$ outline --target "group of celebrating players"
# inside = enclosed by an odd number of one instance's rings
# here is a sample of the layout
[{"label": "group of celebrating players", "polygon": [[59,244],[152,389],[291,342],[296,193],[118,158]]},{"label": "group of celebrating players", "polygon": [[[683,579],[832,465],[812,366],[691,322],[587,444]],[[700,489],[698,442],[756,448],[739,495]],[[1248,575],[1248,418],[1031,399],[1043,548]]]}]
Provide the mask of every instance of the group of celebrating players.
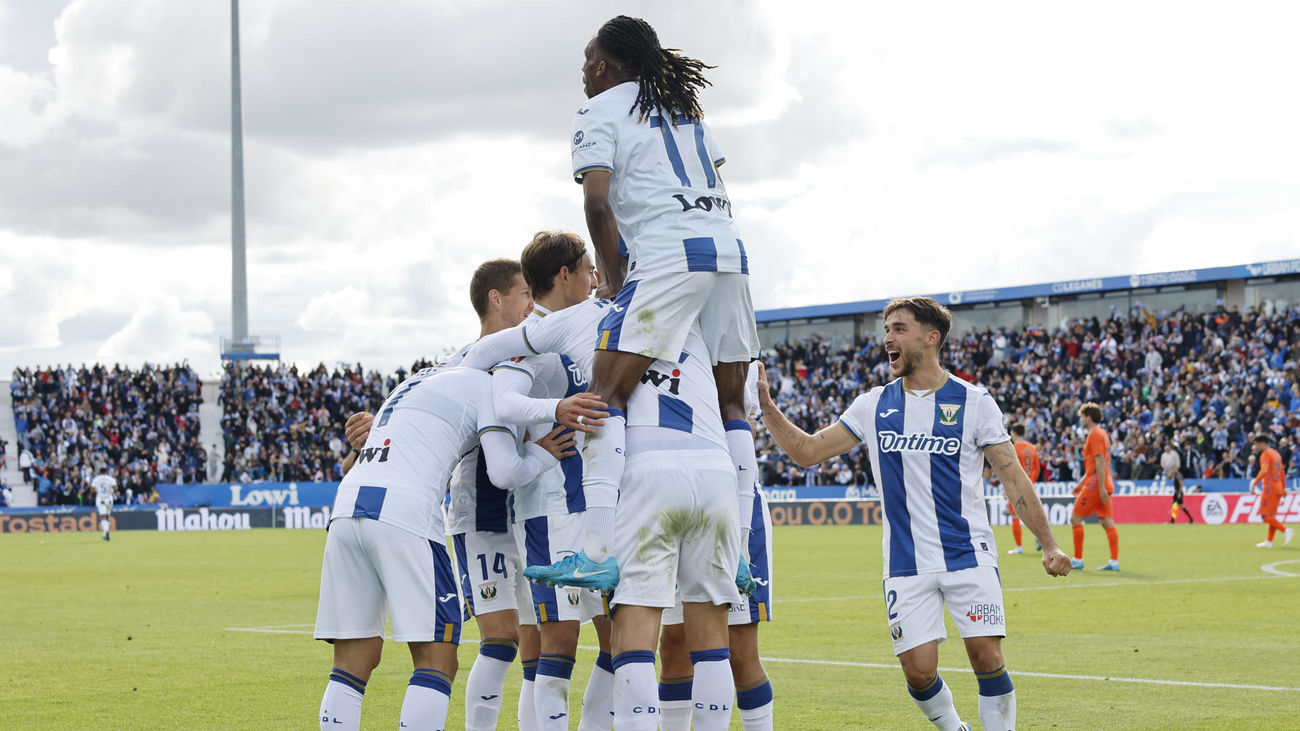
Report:
[{"label": "group of celebrating players", "polygon": [[778,446],[803,466],[864,446],[883,499],[884,599],[890,636],[916,706],[940,730],[967,729],[937,668],[945,605],[959,628],[979,685],[979,716],[985,729],[1014,729],[1017,700],[1000,651],[1006,625],[996,548],[983,501],[982,468],[987,459],[1019,517],[1041,542],[1046,573],[1063,577],[1072,562],[1058,547],[992,395],[944,371],[938,357],[952,322],[947,310],[929,297],[894,300],[884,312],[886,350],[895,380],[858,397],[837,422],[811,435],[794,426],[773,403],[761,362],[748,280],[749,263],[718,168],[725,160],[697,105],[707,65],[662,47],[652,27],[622,15],[603,25],[585,49],[582,73],[587,101],[574,118],[572,159],[597,260],[575,233],[541,232],[524,248],[520,261],[493,260],[478,267],[469,290],[481,323],[480,338],[441,365],[416,372],[392,392],[376,414],[354,414],[346,426],[354,450],[337,494],[324,553],[315,637],[333,642],[333,667],[319,711],[321,728],[358,728],[366,684],[380,659],[387,612],[395,640],[408,643],[414,666],[401,711],[402,728],[444,729],[463,620],[476,619],[482,640],[466,684],[466,729],[496,728],[506,671],[518,656],[525,671],[517,718],[520,729],[569,728],[569,688],[581,622],[593,622],[601,649],[582,701],[581,729],[726,729],[736,706],[745,729],[773,729],[773,691],[757,655],[757,623],[772,618],[767,510],[753,484],[757,473],[751,419],[760,418]]}]

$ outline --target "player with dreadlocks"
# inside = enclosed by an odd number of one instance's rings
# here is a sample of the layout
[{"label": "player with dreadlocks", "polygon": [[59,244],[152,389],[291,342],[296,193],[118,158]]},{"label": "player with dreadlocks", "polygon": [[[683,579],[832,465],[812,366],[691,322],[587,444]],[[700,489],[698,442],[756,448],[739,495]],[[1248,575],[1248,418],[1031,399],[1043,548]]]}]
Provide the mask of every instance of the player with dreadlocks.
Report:
[{"label": "player with dreadlocks", "polygon": [[[716,527],[720,534],[747,535],[752,521],[753,478],[757,471],[753,438],[744,403],[747,370],[760,351],[749,285],[749,263],[718,168],[725,160],[702,114],[697,94],[707,85],[704,63],[662,46],[653,28],[643,20],[620,15],[604,24],[585,48],[582,75],[588,102],[577,111],[572,136],[573,175],[583,187],[585,216],[605,280],[603,296],[617,296],[600,326],[589,391],[608,404],[608,413],[585,443],[583,487],[587,502],[585,548],[554,564],[528,568],[528,577],[554,584],[608,590],[615,586],[615,688],[650,689],[646,698],[615,694],[616,726],[656,726],[654,655],[662,608],[674,606],[673,596],[660,597],[651,589],[662,577],[662,546],[687,537],[664,534],[665,526]],[[672,396],[677,370],[647,370],[657,361],[687,365],[687,336],[696,326],[701,335],[712,367],[727,446],[736,469],[736,511],[717,515],[697,506],[690,522],[684,520],[637,468],[623,481],[625,465],[672,454],[673,474],[658,477],[706,496],[716,485],[693,486],[716,474],[691,426],[696,415]],[[695,728],[728,727],[733,679],[728,663],[727,604],[714,604],[703,595],[683,598],[694,671]],[[661,389],[656,426],[645,426],[642,415],[625,413],[633,390],[645,381]],[[753,587],[746,556],[725,557],[741,567],[735,583],[748,593]],[[614,513],[618,502],[641,507]],[[627,273],[623,272],[620,248],[627,252]]]}]

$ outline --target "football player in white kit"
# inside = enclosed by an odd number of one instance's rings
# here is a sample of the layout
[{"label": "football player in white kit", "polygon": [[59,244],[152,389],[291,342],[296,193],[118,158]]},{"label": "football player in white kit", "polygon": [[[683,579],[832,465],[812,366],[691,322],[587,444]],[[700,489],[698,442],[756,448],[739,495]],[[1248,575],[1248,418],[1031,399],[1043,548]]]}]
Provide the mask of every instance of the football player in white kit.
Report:
[{"label": "football player in white kit", "polygon": [[[730,662],[736,689],[736,705],[744,731],[771,731],[773,727],[773,690],[759,656],[758,641],[759,623],[772,621],[772,526],[767,504],[755,474],[753,487],[752,521],[744,554],[748,556],[750,573],[755,585],[751,595],[741,597],[728,613]],[[659,694],[662,731],[689,731],[691,722],[693,677],[682,614],[680,598],[676,606],[664,612],[660,642],[660,675]],[[751,420],[761,420],[757,390],[758,368],[752,368],[746,383],[746,408]],[[741,530],[742,546],[746,543],[745,531]]]},{"label": "football player in white kit", "polygon": [[1007,627],[995,545],[983,498],[982,467],[987,457],[1017,513],[1043,545],[1043,566],[1050,576],[1065,576],[1071,569],[1069,557],[1057,547],[1035,489],[1021,467],[996,403],[988,391],[949,374],[939,364],[939,353],[951,325],[951,313],[930,297],[895,299],[884,309],[884,345],[895,380],[858,397],[836,423],[810,435],[791,423],[773,404],[761,368],[759,392],[766,426],[774,441],[801,467],[820,463],[862,444],[868,449],[876,484],[881,486],[883,511],[884,597],[890,635],[915,704],[936,727],[946,731],[972,728],[958,717],[951,692],[938,674],[938,644],[946,639],[942,614],[945,604],[960,632],[979,685],[979,714],[983,729],[1015,729],[1016,698],[1000,647]]},{"label": "football player in white kit", "polygon": [[[591,590],[533,585],[532,602],[542,641],[533,688],[536,728],[550,730],[570,728],[568,692],[578,646],[580,624],[590,619],[596,627],[601,650],[584,695],[582,729],[608,728],[612,711],[612,669],[610,651],[610,628],[601,596]],[[599,419],[604,404],[585,391],[586,375],[567,355],[544,353],[498,363],[492,370],[498,418],[508,424],[525,426],[532,433],[543,433],[579,414]],[[560,558],[555,550],[581,543],[585,520],[581,457],[575,454],[528,486],[514,492],[514,517],[521,553],[529,564],[548,564]],[[534,311],[523,321],[526,326],[586,300],[598,284],[594,265],[581,238],[572,233],[544,231],[537,233],[520,255],[525,278],[535,295]],[[579,425],[578,430],[589,432],[592,428]]]},{"label": "football player in white kit", "polygon": [[116,493],[116,480],[105,471],[101,471],[92,480],[91,485],[96,494],[96,510],[100,517],[99,523],[102,533],[102,538],[105,542],[110,540],[110,529],[111,525],[110,518],[113,503]]},{"label": "football player in white kit", "polygon": [[[692,690],[695,729],[726,729],[732,711],[733,681],[729,660],[727,620],[729,607],[740,600],[736,585],[740,549],[735,468],[730,461],[711,368],[697,328],[687,338],[685,350],[671,361],[654,361],[630,399],[628,413],[627,465],[619,498],[614,553],[622,569],[611,604],[614,608],[614,699],[616,728],[653,729],[658,725],[658,702],[654,663],[661,612],[682,597],[694,679]],[[522,353],[563,353],[584,371],[595,357],[590,345],[608,311],[619,305],[603,300],[589,300],[536,321],[480,340],[466,355],[462,364],[480,369]]]},{"label": "football player in white kit", "polygon": [[[731,216],[731,205],[717,167],[725,161],[702,115],[696,95],[708,83],[700,72],[708,66],[662,47],[653,28],[643,20],[620,15],[604,24],[585,48],[582,72],[587,102],[576,113],[571,140],[573,175],[583,187],[585,217],[605,281],[603,296],[616,295],[615,304],[603,322],[588,390],[607,403],[609,415],[583,448],[588,527],[584,550],[531,575],[551,583],[586,587],[581,578],[601,569],[614,576],[617,567],[607,559],[613,545],[614,512],[623,473],[627,401],[654,360],[676,361],[693,326],[700,329],[714,372],[727,441],[738,464],[754,464],[754,444],[742,405],[747,364],[758,355],[758,337],[748,282],[749,260]],[[621,269],[620,242],[624,242],[630,259],[626,281]]]},{"label": "football player in white kit", "polygon": [[[521,555],[507,520],[510,491],[502,490],[490,482],[481,448],[475,448],[463,457],[453,473],[450,485],[451,503],[446,527],[456,555],[456,568],[461,584],[465,618],[474,617],[480,633],[479,650],[466,680],[465,713],[467,730],[496,729],[500,710],[505,676],[518,654],[523,654],[526,692],[531,686],[531,673],[536,669],[539,641],[531,610],[522,619],[518,610],[530,607],[529,585],[523,577]],[[496,258],[480,265],[474,272],[469,287],[471,303],[480,321],[480,338],[519,324],[532,310],[533,298],[518,261]],[[357,449],[363,448],[374,420],[369,413],[352,414],[345,429],[350,443]],[[519,713],[529,719],[535,714],[531,696],[526,693],[520,697]],[[439,365],[454,366],[462,359],[472,342]],[[345,462],[346,469],[356,457],[355,451]]]}]

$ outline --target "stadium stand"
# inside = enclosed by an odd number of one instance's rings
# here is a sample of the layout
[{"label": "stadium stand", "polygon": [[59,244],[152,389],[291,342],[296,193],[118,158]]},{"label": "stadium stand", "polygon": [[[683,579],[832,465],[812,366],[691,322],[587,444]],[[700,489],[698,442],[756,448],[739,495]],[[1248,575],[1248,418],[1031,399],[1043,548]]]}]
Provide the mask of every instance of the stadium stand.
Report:
[{"label": "stadium stand", "polygon": [[[1144,310],[1132,316],[1076,320],[1052,334],[1043,328],[971,330],[948,338],[945,361],[957,376],[988,386],[1011,421],[1026,424],[1030,439],[1038,444],[1049,480],[1074,480],[1081,474],[1078,451],[1082,444],[1075,413],[1079,404],[1093,400],[1103,405],[1106,426],[1113,431],[1116,476],[1121,479],[1155,479],[1166,443],[1175,444],[1184,478],[1243,477],[1257,472],[1247,440],[1256,430],[1273,434],[1289,470],[1300,468],[1300,379],[1296,372],[1300,340],[1300,308],[1281,309],[1268,316],[1254,310],[1193,313],[1181,308],[1158,314]],[[824,338],[813,334],[793,343],[776,344],[766,360],[777,401],[802,428],[810,431],[833,422],[855,396],[888,379],[887,358],[874,335],[834,350]],[[788,463],[759,431],[760,462],[766,484],[805,485],[834,483],[850,472],[859,486],[870,473],[856,449],[833,466],[804,470]]]},{"label": "stadium stand", "polygon": [[222,428],[224,443],[222,481],[316,481],[341,479],[341,462],[348,452],[342,426],[350,412],[376,410],[389,391],[405,378],[407,371],[400,369],[393,375],[366,372],[358,365],[339,366],[331,371],[322,364],[304,373],[293,365],[257,366],[232,363],[226,365],[221,384]]},{"label": "stadium stand", "polygon": [[147,501],[157,498],[153,487],[160,482],[200,482],[205,455],[197,439],[199,430],[200,378],[187,364],[164,367],[146,365],[139,370],[97,364],[92,366],[16,368],[9,387],[17,444],[10,448],[17,455],[20,449],[30,453],[30,467],[23,481],[33,486],[40,505],[93,505],[90,480],[103,468],[118,480],[121,501]]}]

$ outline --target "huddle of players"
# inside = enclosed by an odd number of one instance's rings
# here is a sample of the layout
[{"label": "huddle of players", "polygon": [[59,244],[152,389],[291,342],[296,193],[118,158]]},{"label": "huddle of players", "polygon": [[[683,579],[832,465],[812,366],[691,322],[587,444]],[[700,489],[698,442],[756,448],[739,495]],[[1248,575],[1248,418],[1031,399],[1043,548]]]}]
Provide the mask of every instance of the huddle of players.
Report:
[{"label": "huddle of players", "polygon": [[[321,728],[357,727],[366,682],[379,660],[386,604],[396,640],[408,642],[415,667],[402,708],[403,727],[443,728],[456,667],[460,593],[485,637],[467,683],[467,726],[495,727],[505,669],[518,653],[524,657],[526,677],[518,721],[521,728],[568,728],[568,689],[580,620],[594,619],[604,649],[588,685],[581,728],[635,728],[728,728],[733,704],[740,706],[746,728],[771,728],[771,687],[757,662],[756,632],[729,632],[729,616],[755,623],[736,587],[753,590],[747,537],[754,514],[756,462],[745,397],[748,365],[759,353],[748,283],[748,263],[717,168],[724,160],[695,103],[705,65],[663,49],[649,24],[622,16],[605,24],[584,51],[583,79],[589,103],[576,114],[573,141],[574,176],[582,184],[589,231],[606,280],[599,299],[588,299],[596,279],[583,240],[572,234],[540,233],[524,252],[522,274],[539,305],[525,318],[513,285],[470,286],[485,336],[448,363],[415,373],[391,394],[376,415],[354,415],[347,428],[357,454],[338,491],[326,544],[316,636],[334,643],[334,667],[320,708]],[[684,634],[666,633],[663,692],[653,665],[663,613],[680,600]],[[444,541],[440,503],[451,484],[450,526],[461,581],[456,583]],[[604,641],[598,593],[612,593],[612,639]],[[732,643],[752,642],[737,658],[744,672],[732,671]],[[520,578],[523,565],[548,587],[526,587]],[[629,232],[624,273],[620,232]]]}]

